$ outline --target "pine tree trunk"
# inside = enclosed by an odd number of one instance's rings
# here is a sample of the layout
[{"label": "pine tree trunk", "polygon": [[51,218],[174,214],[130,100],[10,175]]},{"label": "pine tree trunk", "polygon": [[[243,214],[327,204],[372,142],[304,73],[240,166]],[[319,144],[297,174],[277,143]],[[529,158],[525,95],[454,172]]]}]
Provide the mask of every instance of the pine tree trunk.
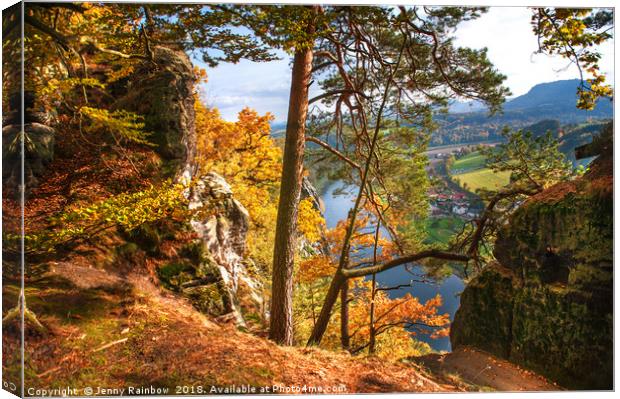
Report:
[{"label": "pine tree trunk", "polygon": [[349,283],[347,279],[343,284],[341,291],[341,340],[342,348],[346,350],[350,349],[349,321],[348,297],[349,287]]},{"label": "pine tree trunk", "polygon": [[308,346],[319,345],[331,317],[331,311],[338,298],[338,296],[346,280],[338,271],[332,280],[318,318],[307,344]]},{"label": "pine tree trunk", "polygon": [[301,188],[304,150],[305,144],[305,126],[308,108],[308,88],[310,83],[313,53],[311,48],[296,50],[293,66],[283,163],[274,250],[274,259],[272,275],[272,290],[269,338],[282,345],[291,345],[293,340],[292,309],[294,256],[296,249],[296,239],[297,217]]},{"label": "pine tree trunk", "polygon": [[[370,313],[369,334],[369,344],[368,351],[369,355],[373,355],[375,352],[376,341],[375,318],[375,309],[376,287],[376,274],[373,274],[372,278],[371,299]],[[375,248],[375,259],[374,263],[376,263],[376,245]]]}]

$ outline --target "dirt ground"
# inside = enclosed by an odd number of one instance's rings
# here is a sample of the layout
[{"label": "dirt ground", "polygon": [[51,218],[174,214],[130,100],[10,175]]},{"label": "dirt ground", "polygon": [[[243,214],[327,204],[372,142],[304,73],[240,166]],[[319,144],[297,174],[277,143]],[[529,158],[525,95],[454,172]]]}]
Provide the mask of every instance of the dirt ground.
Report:
[{"label": "dirt ground", "polygon": [[[98,386],[114,389],[149,386],[168,389],[167,394],[197,394],[234,392],[239,389],[268,389],[265,393],[351,393],[475,391],[488,389],[513,391],[554,390],[560,389],[538,376],[508,363],[472,350],[459,351],[446,355],[437,355],[394,363],[375,358],[359,357],[312,348],[281,347],[263,338],[243,332],[231,324],[219,324],[197,311],[184,299],[154,284],[151,277],[144,273],[115,274],[109,271],[68,263],[56,263],[44,277],[29,283],[27,291],[27,304],[51,332],[42,336],[29,331],[26,344],[27,387],[58,387],[69,386],[81,389]],[[9,361],[19,343],[12,331],[5,328],[3,351],[10,358],[4,365],[5,375],[11,375],[16,364]],[[15,300],[18,290],[9,285],[4,291],[5,310]]]},{"label": "dirt ground", "polygon": [[[189,394],[220,393],[245,387],[268,389],[267,393],[434,392],[460,390],[454,386],[437,382],[416,364],[391,363],[378,359],[357,358],[345,353],[336,353],[314,348],[280,347],[265,339],[240,331],[233,325],[216,323],[197,311],[185,300],[155,285],[148,276],[142,274],[114,275],[102,270],[89,267],[58,263],[44,276],[28,284],[27,305],[50,331],[43,336],[28,330],[26,346],[26,385],[32,387],[73,387],[80,389],[99,386],[114,389],[147,386],[167,388],[167,394]],[[3,336],[3,350],[9,361],[5,362],[5,374],[10,376],[18,364],[10,359],[19,345],[15,331],[7,326]],[[5,308],[15,301],[18,289],[9,285],[3,297]]]},{"label": "dirt ground", "polygon": [[533,372],[524,369],[514,364],[496,357],[488,353],[469,347],[461,347],[450,353],[440,355],[434,354],[419,358],[419,363],[425,366],[434,373],[442,375],[449,379],[461,380],[466,384],[471,384],[492,390],[512,392],[519,391],[558,391],[562,388]]}]

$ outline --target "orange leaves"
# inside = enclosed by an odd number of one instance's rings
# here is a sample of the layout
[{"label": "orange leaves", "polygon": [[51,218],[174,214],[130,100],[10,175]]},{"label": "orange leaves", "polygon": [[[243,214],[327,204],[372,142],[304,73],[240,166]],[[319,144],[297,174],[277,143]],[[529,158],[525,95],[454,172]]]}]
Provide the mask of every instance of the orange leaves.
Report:
[{"label": "orange leaves", "polygon": [[[195,105],[197,140],[197,149],[196,160],[202,173],[213,171],[223,176],[231,186],[235,196],[248,210],[252,224],[248,238],[248,244],[253,260],[266,271],[271,265],[277,210],[277,198],[282,166],[282,151],[271,136],[270,122],[274,119],[271,114],[260,115],[250,108],[245,108],[239,112],[237,122],[229,122],[222,119],[217,109],[207,108],[196,98]],[[324,226],[324,221],[320,213],[314,209],[310,200],[305,200],[300,203],[299,214],[299,230],[309,242],[320,241]]]},{"label": "orange leaves", "polygon": [[197,66],[194,66],[194,73],[199,84],[200,83],[206,83],[208,82],[208,78],[206,70]]},{"label": "orange leaves", "polygon": [[[372,262],[374,257],[375,235],[374,217],[368,212],[363,212],[356,220],[351,241],[350,256],[354,259],[353,263]],[[338,222],[336,227],[326,232],[326,238],[329,244],[331,255],[336,258],[340,256],[349,221],[343,220]],[[379,263],[391,258],[396,251],[395,245],[384,233],[380,233],[377,243],[377,262]]]},{"label": "orange leaves", "polygon": [[318,255],[301,261],[299,266],[299,270],[296,276],[298,282],[303,283],[311,283],[316,281],[316,280],[332,276],[335,273],[337,265],[332,261],[330,257],[322,255]]},{"label": "orange leaves", "polygon": [[270,121],[274,118],[268,113],[261,116],[255,111],[245,107],[239,114],[237,122],[228,122],[223,120],[216,109],[207,109],[198,99],[195,103],[196,119],[196,127],[198,138],[198,148],[197,160],[203,172],[214,171],[224,176],[233,187],[244,185],[269,185],[273,186],[278,182],[281,168],[281,151],[270,135]]},{"label": "orange leaves", "polygon": [[251,257],[264,270],[270,268],[277,210],[277,192],[281,168],[281,151],[270,135],[270,122],[272,118],[271,114],[259,115],[256,111],[246,108],[239,113],[237,122],[229,122],[222,119],[217,109],[207,108],[197,98],[195,104],[197,143],[196,161],[202,174],[213,171],[223,176],[231,186],[235,197],[241,201],[250,214],[251,226],[248,238],[248,245]]},{"label": "orange leaves", "polygon": [[[443,304],[439,294],[423,303],[410,294],[400,298],[391,299],[385,291],[377,290],[374,299],[375,308],[374,319],[374,328],[376,332],[376,355],[394,360],[409,356],[425,354],[430,350],[427,344],[412,339],[412,336],[424,333],[435,339],[449,334],[449,314],[439,314],[439,307]],[[349,324],[351,349],[366,347],[370,339],[370,312],[372,299],[372,283],[368,280],[356,279],[350,281]],[[319,278],[334,272],[335,266],[327,257],[317,257],[303,263],[299,274],[310,281],[312,277]],[[313,314],[318,313],[321,303],[309,298],[308,303],[299,304],[295,307],[298,312],[296,326],[297,333],[307,333],[313,326]],[[335,350],[340,349],[340,313],[335,311],[320,346]],[[311,291],[305,293],[305,297],[313,297],[323,298],[324,294],[317,295]],[[300,336],[300,341],[305,342],[306,336]],[[308,283],[310,287],[317,287],[316,283]]]},{"label": "orange leaves", "polygon": [[379,295],[376,299],[377,319],[377,330],[385,329],[398,323],[405,325],[409,324],[420,331],[435,332],[435,327],[444,327],[448,326],[450,322],[448,314],[437,314],[438,310],[442,303],[442,297],[438,295],[428,300],[424,303],[420,303],[417,298],[408,293],[404,297],[392,300],[383,295]]}]

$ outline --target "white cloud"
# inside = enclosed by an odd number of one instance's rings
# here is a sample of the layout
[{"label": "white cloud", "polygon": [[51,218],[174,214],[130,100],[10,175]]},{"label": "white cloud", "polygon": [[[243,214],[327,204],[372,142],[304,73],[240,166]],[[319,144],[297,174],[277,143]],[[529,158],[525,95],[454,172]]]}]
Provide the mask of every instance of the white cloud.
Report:
[{"label": "white cloud", "polygon": [[[455,43],[461,46],[476,48],[487,47],[489,58],[501,73],[507,76],[506,84],[515,96],[525,94],[534,84],[558,80],[579,78],[579,72],[575,65],[569,64],[568,60],[558,56],[551,57],[544,54],[534,54],[538,48],[537,39],[532,30],[530,22],[531,10],[525,7],[491,7],[489,11],[477,20],[465,22],[457,29]],[[608,81],[613,82],[613,40],[600,47],[603,54],[600,64],[603,72],[608,73]]]},{"label": "white cloud", "polygon": [[280,53],[281,60],[261,63],[244,60],[236,64],[221,64],[215,68],[207,68],[208,81],[203,90],[203,99],[210,105],[219,108],[222,117],[228,120],[236,120],[237,113],[245,106],[251,107],[261,114],[269,112],[275,115],[276,120],[282,120],[286,118],[286,114],[290,85],[290,68],[287,54]]}]

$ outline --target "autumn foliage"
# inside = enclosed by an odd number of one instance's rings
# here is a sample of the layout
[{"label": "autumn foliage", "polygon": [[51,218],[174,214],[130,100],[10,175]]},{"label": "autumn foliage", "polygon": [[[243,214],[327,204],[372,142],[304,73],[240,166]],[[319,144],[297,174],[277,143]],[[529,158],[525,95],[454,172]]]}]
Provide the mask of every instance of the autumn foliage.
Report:
[{"label": "autumn foliage", "polygon": [[[196,160],[202,173],[213,171],[224,176],[233,189],[235,195],[249,211],[251,223],[248,239],[250,255],[267,278],[271,264],[282,153],[278,143],[270,135],[271,114],[259,115],[256,111],[246,108],[239,112],[236,122],[225,121],[216,109],[206,107],[198,99],[195,104],[198,143]],[[329,279],[335,272],[345,235],[347,222],[342,220],[334,229],[326,230],[322,216],[309,199],[300,202],[298,232],[307,242],[316,243],[324,240],[329,250],[325,253],[319,252],[300,257],[296,269],[295,332],[299,343],[306,341],[325,293]],[[376,351],[378,355],[394,359],[429,352],[428,345],[411,339],[412,335],[423,333],[438,336],[447,334],[448,314],[439,314],[438,310],[442,303],[439,295],[423,304],[411,295],[391,300],[385,291],[377,290],[375,294],[375,326],[377,337]],[[351,247],[351,258],[360,263],[372,261],[373,247],[377,245],[377,262],[385,261],[395,254],[396,248],[388,237],[381,235],[376,243],[373,229],[368,227],[375,223],[374,205],[368,201],[361,216],[356,221],[356,232]],[[352,283],[352,299],[349,312],[352,348],[362,348],[368,344],[370,332],[369,315],[372,292],[370,281],[359,278]],[[339,316],[335,315],[323,343],[325,347],[335,349],[340,348]],[[380,204],[381,198],[377,197],[373,200]]]},{"label": "autumn foliage", "polygon": [[[374,328],[376,337],[375,354],[382,357],[397,359],[426,353],[430,351],[429,345],[411,338],[419,334],[426,334],[433,338],[448,335],[449,315],[438,313],[443,301],[439,295],[423,303],[409,293],[402,297],[391,299],[384,288],[390,287],[375,287],[374,296]],[[301,342],[305,342],[315,322],[330,279],[336,271],[342,245],[346,231],[347,221],[340,221],[335,228],[328,230],[325,235],[330,252],[305,259],[300,262],[296,278],[299,293],[296,298],[296,338]],[[369,314],[373,300],[373,287],[371,281],[364,278],[352,280],[350,290],[349,315],[349,327],[352,353],[359,354],[368,347],[371,333]],[[382,234],[377,237],[372,225],[375,221],[369,205],[355,223],[355,232],[351,247],[352,258],[358,264],[373,262],[381,262],[394,256],[396,249],[392,241]],[[324,347],[336,350],[340,349],[340,314],[335,312],[321,343]],[[377,249],[375,258],[375,244]]]},{"label": "autumn foliage", "polygon": [[[271,135],[270,123],[273,119],[272,114],[259,115],[255,110],[245,108],[239,112],[237,121],[231,122],[222,119],[217,109],[206,107],[198,98],[195,103],[197,140],[197,152],[196,159],[201,173],[215,172],[223,176],[231,186],[235,195],[247,209],[250,215],[251,225],[248,237],[249,254],[253,261],[268,275],[272,262],[277,206],[277,200],[282,164],[282,151],[275,139]],[[312,202],[307,199],[300,202],[298,231],[310,242],[317,242],[320,238],[324,222],[319,211],[312,206]]]}]

